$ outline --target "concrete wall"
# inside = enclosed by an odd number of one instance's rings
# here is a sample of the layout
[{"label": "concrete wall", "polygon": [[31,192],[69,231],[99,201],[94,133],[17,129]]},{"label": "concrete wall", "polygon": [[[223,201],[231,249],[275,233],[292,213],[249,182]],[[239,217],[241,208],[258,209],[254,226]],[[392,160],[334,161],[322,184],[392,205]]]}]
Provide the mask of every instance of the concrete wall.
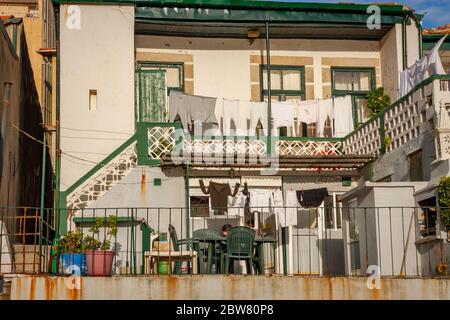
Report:
[{"label": "concrete wall", "polygon": [[170,300],[200,300],[204,299],[225,300],[331,300],[363,300],[424,300],[439,299],[446,300],[450,298],[450,282],[446,279],[405,279],[381,278],[379,290],[372,290],[368,289],[366,278],[350,278],[282,277],[274,276],[270,277],[238,276],[196,276],[122,277],[111,277],[107,278],[91,277],[83,277],[80,281],[80,289],[70,289],[67,277],[50,277],[16,276],[12,281],[10,299],[15,300],[47,300],[66,299],[71,300],[86,299],[90,300],[111,299],[130,300],[135,299]]},{"label": "concrete wall", "polygon": [[386,92],[390,97],[392,102],[396,100],[399,86],[399,73],[402,69],[402,54],[401,25],[397,25],[391,29],[387,35],[380,41],[380,56],[381,64],[382,82]]},{"label": "concrete wall", "polygon": [[[61,28],[60,42],[61,58],[60,64],[61,116],[61,148],[63,152],[61,166],[61,182],[63,190],[67,188],[97,163],[107,156],[131,136],[134,132],[134,6],[127,6],[79,5],[81,21],[80,29],[69,29],[66,24],[70,18],[67,5],[61,5]],[[97,109],[89,111],[89,90],[97,90]],[[72,158],[65,153],[71,154],[88,161],[82,161]]]}]

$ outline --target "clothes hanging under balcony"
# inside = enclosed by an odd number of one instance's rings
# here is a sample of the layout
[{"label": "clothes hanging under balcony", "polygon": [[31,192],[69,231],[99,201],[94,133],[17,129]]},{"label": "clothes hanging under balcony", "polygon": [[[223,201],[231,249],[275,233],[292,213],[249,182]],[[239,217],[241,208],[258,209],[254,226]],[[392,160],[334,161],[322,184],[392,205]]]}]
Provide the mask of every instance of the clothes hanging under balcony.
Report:
[{"label": "clothes hanging under balcony", "polygon": [[204,194],[209,194],[211,198],[211,202],[212,210],[214,210],[216,215],[223,215],[227,212],[228,208],[228,196],[234,197],[238,193],[240,185],[238,182],[235,186],[233,192],[231,192],[231,188],[228,183],[224,184],[212,182],[210,182],[208,188],[205,187],[203,180],[199,180],[199,184],[201,189]]},{"label": "clothes hanging under balcony", "polygon": [[328,192],[326,188],[317,188],[319,189],[315,189],[296,191],[298,202],[304,207],[319,207],[323,202],[328,195]]}]

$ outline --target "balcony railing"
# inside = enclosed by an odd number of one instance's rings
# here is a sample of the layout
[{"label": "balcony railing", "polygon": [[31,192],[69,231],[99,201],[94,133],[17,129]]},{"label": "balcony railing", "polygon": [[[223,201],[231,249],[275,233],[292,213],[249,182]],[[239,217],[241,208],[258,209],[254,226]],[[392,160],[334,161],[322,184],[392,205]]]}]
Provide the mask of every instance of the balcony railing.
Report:
[{"label": "balcony railing", "polygon": [[[4,208],[3,212],[9,212],[8,219],[4,213],[0,220],[3,224],[1,235],[0,257],[3,273],[35,273],[67,275],[77,270],[84,274],[90,275],[96,264],[104,265],[107,261],[94,260],[85,265],[82,259],[67,260],[73,253],[84,256],[88,248],[87,236],[103,241],[108,232],[111,217],[116,221],[117,231],[109,239],[111,244],[105,248],[112,252],[111,275],[177,274],[182,275],[240,273],[319,276],[365,276],[372,273],[376,267],[380,276],[426,277],[433,276],[444,276],[448,262],[446,252],[441,246],[449,246],[445,239],[425,242],[433,231],[431,225],[424,225],[423,215],[431,210],[439,214],[439,208],[402,207],[331,207],[305,208],[300,207],[258,207],[251,210],[251,221],[246,208],[234,208],[216,216],[214,208],[126,208],[82,209],[73,217],[68,232],[77,232],[84,241],[67,246],[56,245],[65,241],[65,234],[56,242],[54,229],[50,223],[52,217],[62,217],[61,210],[45,210],[43,217],[39,209],[26,209],[31,213],[28,228],[13,226],[23,217],[24,211]],[[250,266],[235,261],[226,269],[227,252],[247,247],[243,244],[233,248],[229,242],[232,237],[230,228],[241,226],[251,234],[250,248],[244,253],[252,259]],[[95,233],[91,228],[95,224],[100,225],[99,233]],[[35,214],[44,220],[32,220]],[[52,252],[51,246],[58,250]],[[105,254],[99,256],[106,258]]]},{"label": "balcony railing", "polygon": [[[383,153],[395,150],[407,142],[418,138],[423,134],[438,128],[441,116],[440,111],[441,106],[450,104],[450,75],[435,75],[424,81],[415,88],[404,97],[397,101],[390,107],[368,121],[343,139],[343,150],[345,154],[365,155],[372,154],[378,156]],[[449,123],[444,126],[450,126]]]}]

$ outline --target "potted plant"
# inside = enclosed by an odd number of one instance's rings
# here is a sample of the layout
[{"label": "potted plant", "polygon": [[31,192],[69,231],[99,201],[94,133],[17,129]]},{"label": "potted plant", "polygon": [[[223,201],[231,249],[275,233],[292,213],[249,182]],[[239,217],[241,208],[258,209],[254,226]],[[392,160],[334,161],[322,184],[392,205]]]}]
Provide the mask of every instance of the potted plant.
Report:
[{"label": "potted plant", "polygon": [[77,273],[82,275],[86,274],[86,258],[83,252],[83,234],[79,231],[68,231],[65,235],[61,237],[59,241],[55,244],[53,249],[58,253],[59,261],[59,272],[62,274],[77,274]]},{"label": "potted plant", "polygon": [[[112,274],[112,265],[115,253],[114,251],[111,251],[111,239],[117,235],[117,217],[111,214],[106,220],[100,217],[96,219],[93,226],[89,230],[92,236],[89,235],[84,238],[84,246],[86,258],[87,270],[87,274],[91,276],[107,276]],[[100,230],[103,228],[107,228],[103,233],[104,237],[100,241]]]},{"label": "potted plant", "polygon": [[440,215],[442,224],[446,226],[449,240],[450,238],[450,177],[441,177],[440,182],[438,186],[438,199]]}]

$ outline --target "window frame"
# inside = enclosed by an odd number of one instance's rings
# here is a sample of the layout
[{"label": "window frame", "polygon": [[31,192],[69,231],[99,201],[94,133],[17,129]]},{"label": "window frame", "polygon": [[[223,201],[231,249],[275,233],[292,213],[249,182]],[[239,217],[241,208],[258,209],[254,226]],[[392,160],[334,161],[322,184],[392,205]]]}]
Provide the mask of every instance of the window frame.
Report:
[{"label": "window frame", "polygon": [[147,70],[144,68],[148,67],[157,68],[160,70],[162,69],[166,70],[169,68],[175,68],[179,69],[179,81],[181,86],[177,87],[171,87],[167,86],[167,93],[169,94],[171,90],[183,92],[185,91],[185,83],[184,66],[184,62],[174,62],[152,61],[138,61],[137,64],[138,64],[137,69],[142,70]]},{"label": "window frame", "polygon": [[[305,70],[305,66],[293,65],[270,65],[271,72],[278,70],[291,70],[300,71],[300,90],[277,90],[271,89],[271,96],[279,96],[279,102],[282,96],[297,96],[304,100],[306,96]],[[260,100],[262,102],[267,95],[268,97],[268,88],[266,91],[264,88],[264,71],[267,71],[267,64],[260,64],[259,67]]]},{"label": "window frame", "polygon": [[[350,95],[352,99],[352,108],[353,118],[355,125],[362,122],[358,116],[357,103],[357,99],[366,99],[368,93],[376,89],[376,76],[375,67],[330,67],[331,77],[331,86],[332,96],[343,96]],[[370,90],[355,91],[352,83],[352,90],[337,90],[335,87],[335,79],[334,72],[369,72],[369,82]]]}]

